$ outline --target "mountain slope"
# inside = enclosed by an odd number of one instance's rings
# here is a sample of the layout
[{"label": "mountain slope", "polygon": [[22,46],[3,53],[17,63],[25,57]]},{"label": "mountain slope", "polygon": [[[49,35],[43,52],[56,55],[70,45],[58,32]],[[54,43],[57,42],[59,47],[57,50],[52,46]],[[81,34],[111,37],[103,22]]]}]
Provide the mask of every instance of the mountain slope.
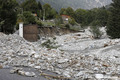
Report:
[{"label": "mountain slope", "polygon": [[70,6],[71,7],[74,9],[80,8],[85,9],[91,9],[92,8],[104,6],[109,4],[113,1],[111,0],[41,0],[41,2],[46,3],[48,3],[52,5],[52,7],[53,7],[58,10],[62,9],[60,8],[65,8]]},{"label": "mountain slope", "polygon": [[[48,3],[54,8],[58,11],[62,8],[71,7],[74,9],[82,8],[83,9],[91,9],[92,8],[104,6],[109,4],[113,1],[111,0],[36,0],[39,1],[43,4]],[[18,0],[16,0],[20,2],[25,0]]]}]

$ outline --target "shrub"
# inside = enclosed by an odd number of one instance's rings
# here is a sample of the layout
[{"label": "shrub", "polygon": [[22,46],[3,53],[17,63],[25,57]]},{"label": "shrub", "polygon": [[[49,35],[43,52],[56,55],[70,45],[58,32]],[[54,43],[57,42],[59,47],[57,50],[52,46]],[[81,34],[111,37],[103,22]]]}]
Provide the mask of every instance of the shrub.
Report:
[{"label": "shrub", "polygon": [[69,22],[72,26],[76,24],[76,23],[74,18],[70,18],[69,21]]},{"label": "shrub", "polygon": [[57,38],[53,38],[52,40],[48,39],[48,40],[41,44],[42,46],[50,49],[56,49],[60,46],[56,46],[56,44],[55,39]]},{"label": "shrub", "polygon": [[80,30],[80,26],[74,25],[75,26],[71,26],[70,29],[71,30],[75,31],[79,31]]},{"label": "shrub", "polygon": [[43,26],[42,22],[38,20],[36,21],[37,25],[42,26]]},{"label": "shrub", "polygon": [[99,26],[91,26],[90,28],[91,30],[89,31],[93,34],[93,38],[96,39],[102,38],[101,37],[103,33],[100,31]]},{"label": "shrub", "polygon": [[70,29],[70,25],[68,24],[66,24],[65,27],[66,28]]}]

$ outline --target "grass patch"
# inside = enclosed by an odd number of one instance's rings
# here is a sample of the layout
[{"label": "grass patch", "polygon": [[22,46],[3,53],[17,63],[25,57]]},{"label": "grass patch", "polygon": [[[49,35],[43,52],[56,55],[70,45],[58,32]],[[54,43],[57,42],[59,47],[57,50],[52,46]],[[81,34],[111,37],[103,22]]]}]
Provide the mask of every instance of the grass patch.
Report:
[{"label": "grass patch", "polygon": [[41,21],[44,26],[55,26],[55,23],[50,21]]}]

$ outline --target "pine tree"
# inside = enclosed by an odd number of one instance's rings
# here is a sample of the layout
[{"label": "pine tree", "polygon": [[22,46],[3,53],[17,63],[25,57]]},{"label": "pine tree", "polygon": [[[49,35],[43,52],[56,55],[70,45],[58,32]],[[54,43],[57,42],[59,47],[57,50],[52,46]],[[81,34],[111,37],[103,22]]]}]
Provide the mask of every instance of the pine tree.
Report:
[{"label": "pine tree", "polygon": [[25,0],[21,5],[24,11],[29,11],[33,13],[38,13],[36,12],[40,9],[38,9],[38,5],[36,1],[37,0]]},{"label": "pine tree", "polygon": [[42,10],[42,6],[39,0],[38,5],[39,10]]},{"label": "pine tree", "polygon": [[111,6],[112,4],[111,11],[108,21],[107,30],[107,34],[112,38],[120,38],[120,0],[113,0],[113,4],[112,2]]}]

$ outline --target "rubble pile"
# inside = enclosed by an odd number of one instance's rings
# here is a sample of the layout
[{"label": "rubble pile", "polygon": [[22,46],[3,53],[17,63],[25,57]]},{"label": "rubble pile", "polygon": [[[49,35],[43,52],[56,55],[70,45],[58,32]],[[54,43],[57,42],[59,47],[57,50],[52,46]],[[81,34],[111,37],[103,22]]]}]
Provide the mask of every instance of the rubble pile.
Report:
[{"label": "rubble pile", "polygon": [[[0,34],[0,59],[0,68],[3,68],[9,66],[13,67],[12,71],[11,69],[10,72],[11,73],[18,73],[18,74],[30,77],[34,77],[36,74],[33,72],[26,72],[20,68],[13,68],[16,67],[31,67],[37,69],[38,71],[45,70],[46,70],[57,73],[57,74],[62,75],[72,80],[72,79],[75,80],[85,79],[94,80],[100,78],[106,78],[106,77],[111,79],[114,78],[119,78],[120,70],[120,65],[118,61],[119,61],[120,57],[120,41],[119,39],[113,40],[107,39],[97,40],[93,40],[87,35],[86,37],[84,33],[79,33],[80,35],[73,34],[65,35],[57,37],[57,39],[59,46],[61,43],[61,47],[57,49],[49,49],[42,47],[41,48],[41,44],[37,43],[38,44],[29,42],[15,34],[9,35],[2,35],[2,37],[0,32]],[[75,52],[71,53],[64,51],[65,50],[75,50]],[[89,47],[92,45],[94,45],[94,47]],[[103,46],[106,44],[107,44],[107,46]],[[115,46],[117,48],[112,48]],[[72,45],[71,46],[71,47],[68,46]],[[79,47],[82,46],[82,48]]]}]

